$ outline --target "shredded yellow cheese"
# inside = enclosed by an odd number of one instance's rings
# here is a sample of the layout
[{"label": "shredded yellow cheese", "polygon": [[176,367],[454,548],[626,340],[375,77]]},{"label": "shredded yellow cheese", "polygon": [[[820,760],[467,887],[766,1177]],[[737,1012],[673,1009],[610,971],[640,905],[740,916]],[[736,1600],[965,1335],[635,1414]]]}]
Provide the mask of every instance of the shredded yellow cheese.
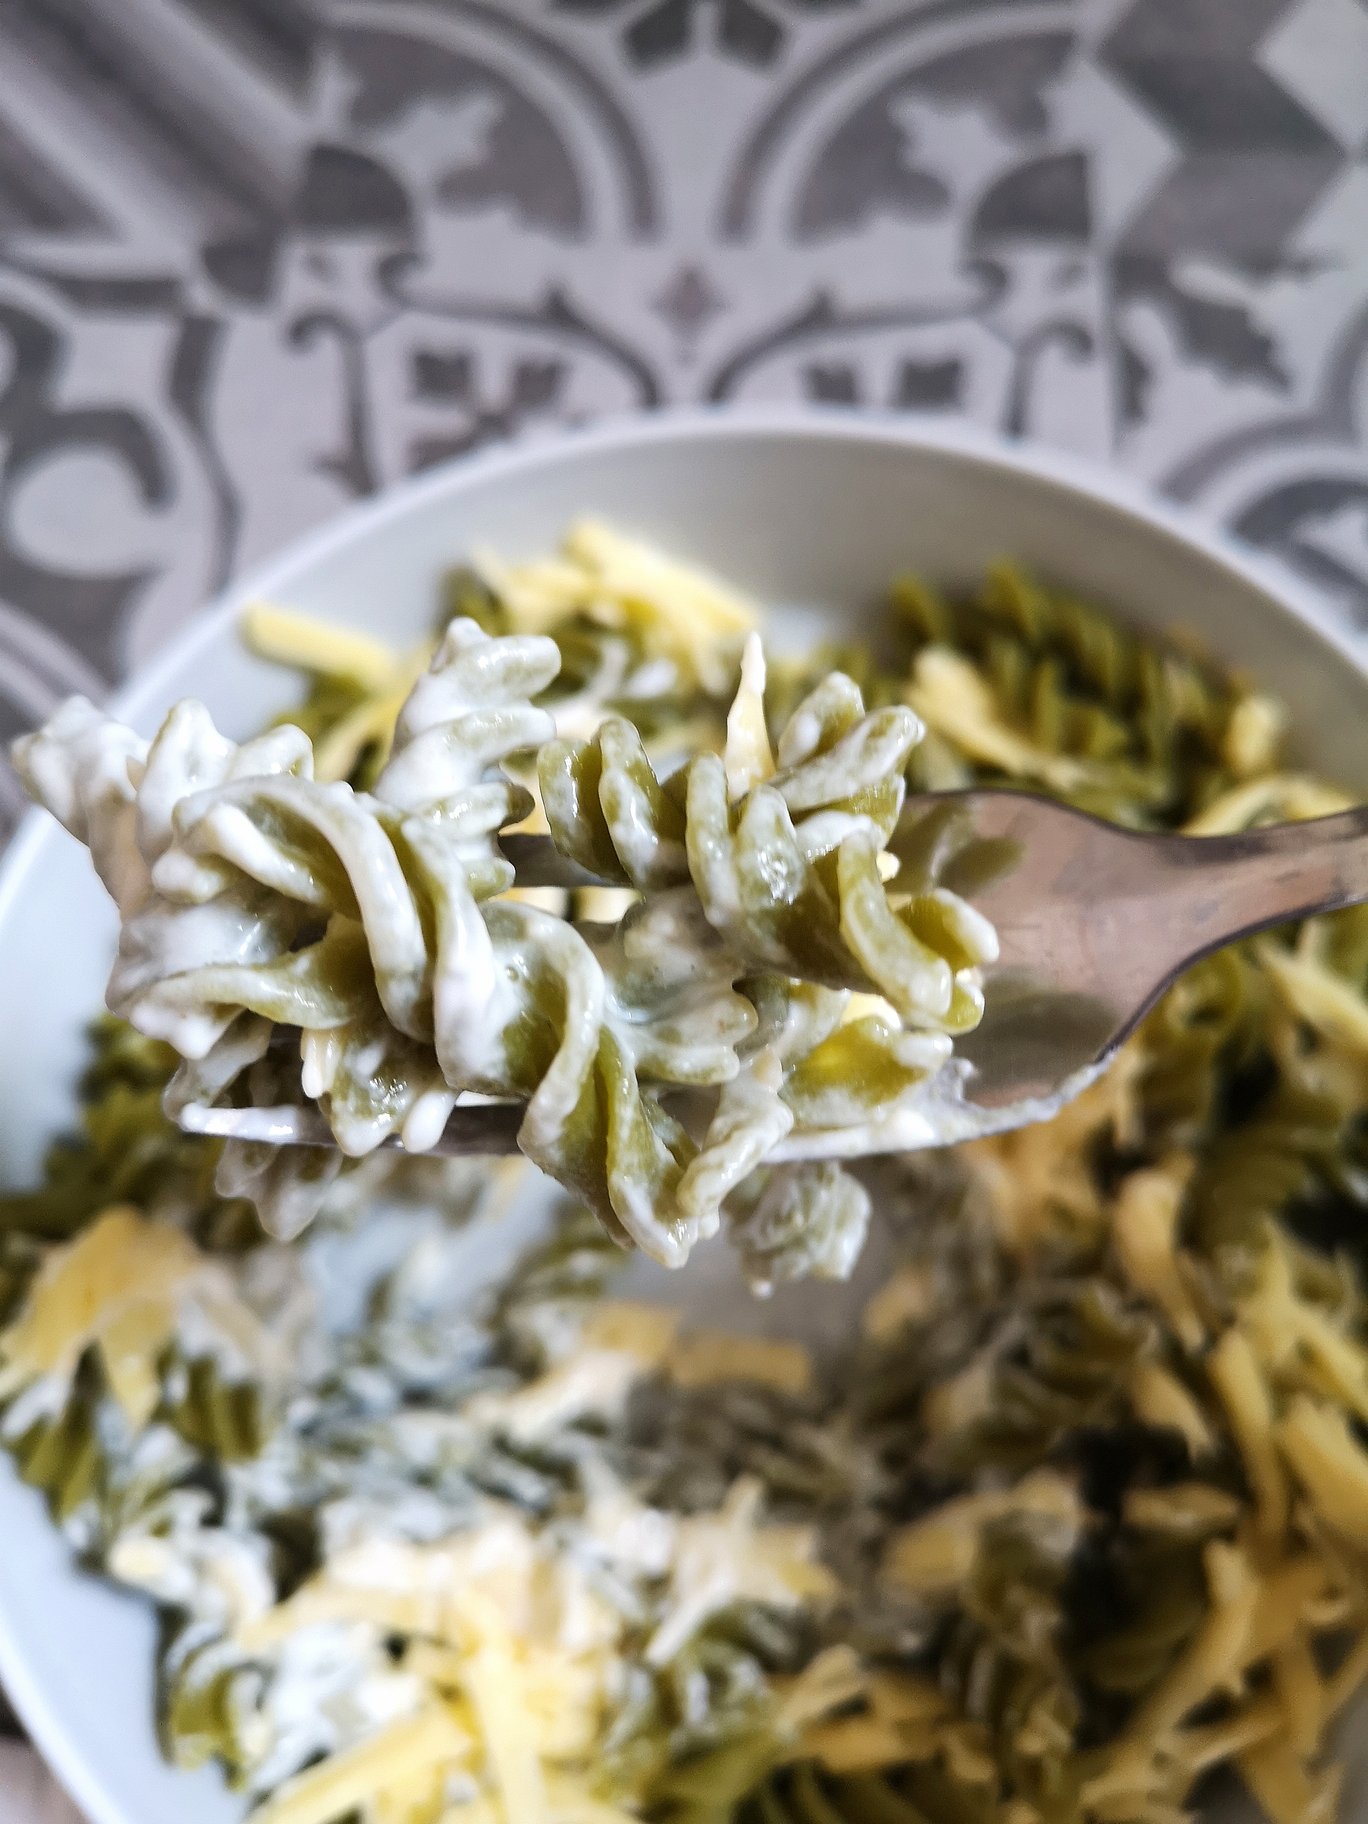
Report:
[{"label": "shredded yellow cheese", "polygon": [[265,602],[253,602],[243,612],[240,624],[245,644],[262,658],[349,685],[364,693],[361,701],[337,718],[315,741],[314,776],[325,781],[344,779],[353,771],[364,749],[374,746],[385,759],[397,718],[409,694],[431,659],[431,644],[412,651],[400,651],[367,634],[309,617]]},{"label": "shredded yellow cheese", "polygon": [[1231,771],[1242,778],[1268,773],[1275,767],[1287,726],[1286,710],[1276,700],[1260,692],[1252,692],[1239,700],[1232,710],[1222,743],[1222,758]]},{"label": "shredded yellow cheese", "polygon": [[869,1676],[855,1650],[846,1644],[825,1648],[802,1671],[790,1678],[777,1677],[773,1684],[778,1701],[778,1726],[781,1733],[798,1734],[832,1712],[866,1696],[869,1688]]},{"label": "shredded yellow cheese", "polygon": [[640,898],[640,894],[633,888],[592,885],[575,889],[575,917],[583,921],[617,924]]},{"label": "shredded yellow cheese", "polygon": [[1356,1440],[1343,1413],[1328,1409],[1303,1395],[1294,1398],[1276,1432],[1278,1445],[1305,1493],[1326,1522],[1355,1546],[1368,1549],[1368,1454]]},{"label": "shredded yellow cheese", "polygon": [[1088,777],[1085,765],[1040,747],[1009,726],[1001,716],[991,688],[971,661],[946,647],[932,645],[921,650],[903,697],[929,728],[951,740],[971,758],[1012,775],[1040,781],[1062,791],[1074,790]]},{"label": "shredded yellow cheese", "polygon": [[380,762],[387,758],[399,714],[415,683],[428,664],[430,655],[424,650],[399,663],[389,684],[381,691],[365,699],[331,725],[314,744],[314,775],[324,782],[348,778],[366,747],[375,747]]},{"label": "shredded yellow cheese", "polygon": [[1335,813],[1348,808],[1355,802],[1339,791],[1310,776],[1277,773],[1234,786],[1222,794],[1184,826],[1185,835],[1202,836],[1235,833],[1260,823],[1297,821]]},{"label": "shredded yellow cheese", "polygon": [[834,1576],[818,1561],[815,1530],[801,1526],[763,1526],[758,1523],[764,1488],[757,1480],[743,1477],[734,1485],[723,1508],[715,1514],[691,1515],[679,1520],[666,1611],[646,1649],[645,1658],[651,1665],[664,1665],[701,1629],[708,1617],[738,1602],[753,1601],[791,1610],[802,1602],[822,1603],[836,1596],[839,1587]]},{"label": "shredded yellow cheese", "polygon": [[1216,1693],[1235,1690],[1249,1658],[1250,1643],[1260,1595],[1260,1584],[1245,1554],[1237,1547],[1216,1540],[1206,1547],[1205,1560],[1211,1606],[1197,1633],[1166,1677],[1145,1698],[1112,1752],[1107,1770],[1085,1787],[1085,1801],[1095,1804],[1110,1796],[1146,1790],[1148,1768],[1156,1751],[1194,1709]]},{"label": "shredded yellow cheese", "polygon": [[402,662],[401,655],[381,640],[330,621],[321,621],[263,601],[252,602],[241,612],[240,631],[245,644],[260,657],[279,664],[348,682],[367,692],[379,692],[391,687]]},{"label": "shredded yellow cheese", "polygon": [[874,1343],[890,1341],[905,1325],[925,1319],[933,1309],[934,1287],[930,1273],[923,1267],[907,1266],[898,1269],[866,1305],[862,1317],[862,1332]]},{"label": "shredded yellow cheese", "polygon": [[957,1587],[972,1571],[984,1527],[1014,1514],[1053,1520],[1074,1529],[1083,1525],[1084,1507],[1075,1485],[1056,1472],[1043,1469],[1026,1477],[1012,1489],[971,1494],[947,1501],[925,1518],[893,1535],[883,1560],[882,1575],[887,1581],[914,1592],[927,1595]]},{"label": "shredded yellow cheese", "polygon": [[465,1677],[479,1727],[489,1773],[502,1804],[507,1824],[549,1824],[545,1789],[537,1745],[521,1690],[517,1664],[507,1631],[492,1611],[484,1620],[484,1637],[472,1656]]},{"label": "shredded yellow cheese", "polygon": [[[106,1211],[72,1243],[51,1250],[32,1282],[17,1316],[0,1337],[0,1402],[40,1379],[49,1382],[55,1397],[64,1397],[83,1354],[92,1346],[98,1350],[112,1392],[133,1424],[147,1424],[160,1398],[159,1360],[177,1332],[184,1296],[198,1289],[227,1312],[233,1302],[220,1269],[179,1230],[144,1217],[131,1207],[119,1206]],[[250,1347],[260,1347],[259,1327],[244,1306],[230,1312],[235,1333]]]},{"label": "shredded yellow cheese", "polygon": [[799,1343],[782,1339],[755,1337],[696,1329],[679,1339],[669,1359],[669,1373],[678,1386],[699,1387],[732,1381],[753,1382],[790,1394],[802,1394],[810,1388],[812,1380],[812,1359],[807,1349]]},{"label": "shredded yellow cheese", "polygon": [[1118,1191],[1114,1216],[1114,1236],[1121,1263],[1133,1287],[1158,1303],[1186,1348],[1196,1351],[1204,1340],[1205,1326],[1186,1279],[1176,1246],[1176,1231],[1182,1200],[1193,1167],[1190,1157],[1177,1153],[1158,1166],[1127,1175]]},{"label": "shredded yellow cheese", "polygon": [[679,1322],[679,1315],[663,1307],[608,1301],[595,1308],[585,1325],[579,1347],[536,1379],[512,1392],[480,1394],[468,1403],[464,1412],[474,1425],[497,1430],[522,1444],[531,1443],[588,1414],[611,1416],[620,1410],[637,1380],[666,1366]]},{"label": "shredded yellow cheese", "polygon": [[1207,1455],[1214,1449],[1214,1439],[1210,1426],[1195,1397],[1174,1374],[1156,1363],[1147,1361],[1140,1364],[1131,1379],[1131,1400],[1136,1416],[1144,1423],[1156,1428],[1176,1430],[1184,1439],[1195,1460]]},{"label": "shredded yellow cheese", "polygon": [[1254,1351],[1243,1331],[1231,1328],[1220,1339],[1208,1356],[1207,1369],[1214,1387],[1228,1415],[1257,1507],[1257,1523],[1262,1538],[1272,1541],[1281,1537],[1288,1524],[1290,1505],[1286,1478],[1274,1439],[1274,1413],[1272,1399]]},{"label": "shredded yellow cheese", "polygon": [[1272,944],[1263,944],[1259,950],[1260,960],[1292,1013],[1331,1040],[1356,1053],[1368,1053],[1368,1004],[1347,980],[1308,956],[1291,952]]},{"label": "shredded yellow cheese", "polygon": [[461,1765],[474,1748],[471,1737],[446,1707],[433,1706],[395,1723],[372,1738],[332,1756],[288,1782],[252,1814],[250,1824],[330,1824],[365,1805],[375,1793],[404,1780],[413,1780],[423,1769]]},{"label": "shredded yellow cheese", "polygon": [[871,1671],[864,1674],[860,1692],[866,1707],[854,1714],[814,1723],[802,1737],[801,1750],[833,1773],[846,1774],[873,1771],[907,1761],[928,1759],[948,1741],[945,1726],[951,1710],[945,1698],[928,1678],[892,1671]]},{"label": "shredded yellow cheese", "polygon": [[1277,1734],[1285,1726],[1281,1706],[1273,1699],[1260,1699],[1248,1704],[1229,1717],[1213,1723],[1184,1729],[1175,1738],[1175,1760],[1181,1765],[1192,1769],[1194,1776],[1231,1759],[1247,1749]]},{"label": "shredded yellow cheese", "polygon": [[1359,1692],[1368,1676],[1368,1633],[1361,1633],[1325,1686],[1323,1720],[1328,1725]]},{"label": "shredded yellow cheese", "polygon": [[1125,1147],[1138,1130],[1138,1085],[1145,1065],[1142,1048],[1134,1042],[1124,1048],[1100,1079],[1046,1122],[1028,1125],[1011,1133],[962,1146],[956,1151],[986,1192],[987,1208],[1001,1242],[1019,1259],[1029,1259],[1066,1229],[1085,1237],[1101,1233],[1108,1218],[1090,1162],[1097,1141],[1108,1137]]},{"label": "shredded yellow cheese", "polygon": [[1363,1419],[1368,1420],[1368,1350],[1345,1332],[1325,1308],[1315,1303],[1298,1289],[1290,1245],[1285,1238],[1270,1232],[1258,1263],[1253,1290],[1237,1304],[1242,1322],[1269,1371],[1316,1381],[1322,1390]]},{"label": "shredded yellow cheese", "polygon": [[1249,1656],[1251,1664],[1264,1659],[1290,1640],[1329,1590],[1329,1577],[1323,1561],[1307,1555],[1285,1560],[1262,1575],[1259,1607],[1250,1637]]},{"label": "shredded yellow cheese", "polygon": [[1341,1773],[1335,1768],[1312,1774],[1306,1767],[1289,1739],[1274,1737],[1246,1750],[1239,1758],[1240,1773],[1270,1824],[1332,1824],[1337,1815]]},{"label": "shredded yellow cheese", "polygon": [[640,1814],[636,1810],[629,1812],[615,1805],[603,1802],[584,1789],[583,1782],[551,1774],[547,1779],[546,1786],[553,1824],[640,1824]]},{"label": "shredded yellow cheese", "polygon": [[1310,1758],[1315,1752],[1322,1732],[1325,1703],[1325,1692],[1304,1628],[1299,1628],[1273,1657],[1271,1670],[1274,1687],[1284,1714],[1288,1742],[1302,1758]]},{"label": "shredded yellow cheese", "polygon": [[1178,1534],[1200,1534],[1233,1528],[1242,1511],[1239,1500],[1206,1483],[1191,1482],[1150,1489],[1138,1488],[1128,1491],[1124,1500],[1123,1517],[1126,1524],[1137,1529]]},{"label": "shredded yellow cheese", "polygon": [[648,646],[673,658],[685,683],[720,695],[734,678],[737,656],[745,636],[757,626],[758,614],[750,602],[701,570],[680,563],[591,519],[572,525],[556,558],[510,565],[482,552],[476,562],[499,596],[518,632],[549,633],[577,614],[606,627],[638,631]]}]

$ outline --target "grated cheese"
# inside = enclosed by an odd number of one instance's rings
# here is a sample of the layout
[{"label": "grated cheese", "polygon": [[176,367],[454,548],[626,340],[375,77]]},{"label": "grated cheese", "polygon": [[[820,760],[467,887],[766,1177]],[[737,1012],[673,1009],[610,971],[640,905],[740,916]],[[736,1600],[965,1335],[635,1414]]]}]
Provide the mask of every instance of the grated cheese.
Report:
[{"label": "grated cheese", "polygon": [[1270,1824],[1332,1824],[1337,1815],[1341,1774],[1336,1767],[1314,1774],[1308,1771],[1290,1741],[1275,1736],[1245,1751],[1239,1758],[1239,1771]]},{"label": "grated cheese", "polygon": [[330,1824],[367,1803],[375,1792],[414,1778],[424,1769],[459,1765],[468,1758],[473,1745],[469,1734],[445,1707],[434,1706],[392,1725],[374,1737],[333,1755],[289,1781],[251,1815],[250,1824]]},{"label": "grated cheese", "polygon": [[1299,1628],[1274,1656],[1272,1662],[1272,1680],[1285,1720],[1287,1740],[1300,1757],[1308,1758],[1315,1753],[1322,1732],[1325,1703],[1325,1691],[1304,1629]]},{"label": "grated cheese", "polygon": [[481,1622],[483,1638],[467,1666],[466,1681],[479,1726],[488,1772],[500,1799],[506,1824],[548,1824],[546,1796],[536,1738],[520,1685],[517,1664],[507,1631],[492,1608]]},{"label": "grated cheese", "polygon": [[1155,1752],[1193,1710],[1215,1693],[1235,1690],[1250,1656],[1250,1644],[1260,1596],[1260,1585],[1245,1554],[1235,1546],[1216,1541],[1206,1547],[1205,1562],[1211,1605],[1201,1626],[1166,1677],[1145,1698],[1112,1751],[1107,1769],[1084,1788],[1085,1801],[1096,1805],[1108,1797],[1145,1790],[1147,1768]]},{"label": "grated cheese", "polygon": [[0,1337],[0,1403],[33,1386],[50,1409],[64,1405],[82,1355],[93,1346],[98,1350],[111,1390],[131,1422],[140,1428],[150,1420],[161,1396],[160,1359],[178,1332],[187,1298],[200,1293],[206,1318],[219,1317],[234,1342],[250,1352],[256,1366],[266,1368],[273,1355],[254,1315],[235,1297],[226,1273],[176,1227],[146,1218],[130,1206],[115,1206],[96,1219],[74,1242],[50,1250],[33,1280],[16,1317]]},{"label": "grated cheese", "polygon": [[1289,1491],[1273,1435],[1274,1415],[1271,1395],[1250,1343],[1242,1331],[1228,1329],[1208,1356],[1207,1368],[1214,1387],[1227,1412],[1257,1506],[1257,1525],[1264,1540],[1279,1539],[1286,1530],[1290,1512]]},{"label": "grated cheese", "polygon": [[646,1663],[657,1666],[668,1663],[712,1615],[737,1602],[751,1600],[790,1610],[801,1603],[828,1601],[838,1593],[837,1579],[817,1560],[815,1532],[811,1527],[758,1525],[763,1489],[758,1481],[744,1477],[735,1483],[720,1511],[689,1516],[678,1520],[673,1567],[664,1615],[645,1650]]},{"label": "grated cheese", "polygon": [[663,1307],[608,1301],[594,1309],[583,1330],[579,1346],[568,1357],[528,1384],[508,1393],[483,1393],[469,1401],[464,1411],[472,1424],[502,1433],[521,1444],[531,1444],[588,1415],[611,1417],[620,1412],[633,1386],[645,1376],[664,1367],[679,1324],[679,1315]]},{"label": "grated cheese", "polygon": [[971,661],[946,647],[932,645],[920,652],[903,699],[931,729],[955,743],[971,758],[1015,776],[1039,780],[1061,791],[1075,790],[1088,776],[1084,765],[1039,746],[1009,726],[1001,716],[991,688]]},{"label": "grated cheese", "polygon": [[734,675],[737,655],[745,636],[756,627],[759,615],[751,603],[704,572],[680,563],[591,519],[572,525],[556,558],[510,565],[487,553],[477,554],[477,565],[503,602],[518,632],[549,633],[580,613],[602,626],[638,632],[646,645],[674,660],[683,682],[721,695]]},{"label": "grated cheese", "polygon": [[1287,727],[1287,717],[1283,706],[1274,699],[1260,692],[1253,692],[1239,699],[1232,710],[1222,742],[1222,758],[1231,771],[1243,779],[1257,774],[1266,774],[1274,768]]},{"label": "grated cheese", "polygon": [[1186,1348],[1199,1350],[1205,1338],[1205,1326],[1186,1281],[1176,1247],[1176,1234],[1182,1199],[1193,1167],[1190,1157],[1176,1153],[1159,1166],[1130,1173],[1120,1185],[1114,1215],[1114,1236],[1122,1265],[1134,1289],[1156,1300]]},{"label": "grated cheese", "polygon": [[875,1343],[887,1342],[905,1325],[924,1320],[933,1309],[934,1289],[930,1274],[922,1267],[908,1266],[897,1270],[883,1287],[866,1304],[862,1317],[862,1334]]},{"label": "grated cheese", "polygon": [[379,692],[391,687],[403,661],[402,656],[382,641],[330,621],[326,622],[259,600],[248,604],[241,614],[240,629],[244,642],[256,655],[276,663],[349,682],[366,692]]},{"label": "grated cheese", "polygon": [[1356,1440],[1344,1415],[1318,1405],[1305,1395],[1295,1397],[1276,1432],[1278,1445],[1302,1488],[1326,1522],[1354,1545],[1368,1548],[1368,1454]]},{"label": "grated cheese", "polygon": [[1192,1482],[1155,1488],[1138,1488],[1128,1491],[1124,1499],[1123,1518],[1126,1524],[1137,1529],[1188,1535],[1231,1529],[1238,1520],[1242,1510],[1239,1500],[1206,1483]]},{"label": "grated cheese", "polygon": [[805,1393],[812,1384],[812,1359],[806,1347],[793,1341],[702,1330],[689,1332],[675,1345],[668,1362],[671,1378],[680,1386],[693,1388],[731,1381],[752,1382],[794,1395]]},{"label": "grated cheese", "polygon": [[1331,814],[1350,808],[1355,801],[1339,791],[1307,775],[1274,774],[1231,787],[1185,825],[1183,834],[1197,836],[1236,833],[1263,821],[1297,821]]},{"label": "grated cheese", "polygon": [[373,747],[382,761],[388,757],[397,719],[416,682],[429,664],[431,653],[425,648],[400,664],[387,688],[362,701],[332,724],[314,744],[314,775],[323,782],[347,779],[365,749]]},{"label": "grated cheese", "polygon": [[1368,1051],[1368,1006],[1349,982],[1310,957],[1298,955],[1272,944],[1263,944],[1259,949],[1260,960],[1292,1013],[1331,1040],[1359,1054]]},{"label": "grated cheese", "polygon": [[1154,1428],[1175,1430],[1183,1437],[1194,1460],[1207,1455],[1214,1449],[1214,1439],[1209,1425],[1196,1399],[1177,1377],[1156,1363],[1143,1361],[1135,1371],[1131,1384],[1131,1399],[1137,1418]]},{"label": "grated cheese", "polygon": [[958,1497],[942,1504],[930,1516],[895,1533],[887,1547],[881,1574],[889,1582],[916,1593],[927,1595],[954,1588],[964,1581],[973,1569],[983,1529],[993,1522],[1012,1515],[1032,1516],[1077,1528],[1083,1524],[1084,1506],[1075,1486],[1055,1471],[1043,1470],[1031,1474],[1013,1488]]}]

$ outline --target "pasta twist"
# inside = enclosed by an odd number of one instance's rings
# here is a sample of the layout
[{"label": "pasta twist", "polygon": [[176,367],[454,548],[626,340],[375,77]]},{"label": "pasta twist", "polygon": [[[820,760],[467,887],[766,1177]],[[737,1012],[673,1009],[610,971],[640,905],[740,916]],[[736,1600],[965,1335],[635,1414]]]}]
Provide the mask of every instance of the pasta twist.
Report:
[{"label": "pasta twist", "polygon": [[974,713],[928,717],[934,730],[976,761],[978,777],[1033,777],[1086,810],[1126,823],[1182,823],[1203,807],[1231,770],[1255,772],[1267,765],[1279,727],[1265,700],[1236,692],[1213,668],[1176,649],[1164,650],[1090,604],[1044,588],[1008,566],[998,566],[974,594],[951,602],[915,581],[899,583],[893,605],[915,645],[911,698],[920,708],[938,701]]},{"label": "pasta twist", "polygon": [[[776,1144],[795,1132],[809,1131],[812,1149],[859,1150],[879,1123],[898,1119],[902,1145],[924,1145],[931,1131],[922,1095],[946,1072],[953,1032],[975,1025],[983,1008],[978,972],[996,951],[993,931],[963,900],[936,884],[938,855],[919,856],[906,873],[913,890],[893,896],[885,887],[879,862],[904,804],[903,768],[922,730],[914,715],[896,706],[868,715],[852,680],[835,673],[809,693],[786,722],[773,759],[763,715],[764,665],[757,641],[746,652],[723,756],[699,755],[685,771],[659,778],[634,727],[610,717],[588,741],[549,743],[539,755],[539,780],[550,831],[565,854],[602,877],[644,892],[693,888],[706,918],[750,973],[745,989],[760,1014],[760,1029],[743,1050],[741,1074],[725,1087],[703,1154],[683,1174],[679,1201],[702,1217],[736,1192],[730,1229],[758,1286],[810,1273],[844,1278],[858,1256],[868,1224],[869,1197],[840,1167],[782,1168],[746,1182]],[[864,1014],[851,991],[880,997]]]},{"label": "pasta twist", "polygon": [[[903,769],[921,728],[907,709],[866,713],[857,687],[835,675],[810,694],[784,727],[773,762],[763,715],[764,665],[757,640],[748,649],[723,756],[696,756],[683,787],[660,784],[634,728],[612,720],[587,743],[553,742],[554,718],[536,703],[558,675],[557,645],[536,633],[491,637],[470,620],[454,622],[400,714],[390,756],[371,793],[315,779],[308,740],[286,727],[240,748],[217,734],[202,708],[181,706],[144,750],[88,707],[70,711],[20,750],[32,786],[96,849],[125,915],[109,1005],[186,1059],[170,1086],[171,1107],[224,1097],[241,1081],[256,1104],[302,1095],[320,1104],[344,1153],[360,1157],[396,1131],[415,1152],[434,1144],[462,1092],[522,1102],[521,1149],[592,1208],[617,1236],[674,1265],[719,1225],[723,1201],[797,1123],[846,1130],[852,1151],[872,1118],[898,1111],[949,1059],[951,1035],[979,1017],[978,967],[993,954],[993,932],[961,899],[939,888],[892,898],[878,860],[903,803]],[[514,877],[497,841],[534,803],[506,769],[518,754],[537,749],[548,818],[566,849],[608,878],[648,889],[616,926],[575,925],[506,893]],[[848,1271],[868,1214],[865,1197],[846,1177],[772,1178],[747,1215],[748,1248],[779,1271]],[[254,1200],[282,1235],[309,1221],[341,1163],[332,1155],[233,1145],[224,1149],[219,1188]],[[723,1091],[701,1149],[658,1100],[664,1087]],[[886,996],[880,1016],[835,1031],[853,989]],[[299,1078],[268,1049],[276,1027],[300,1032]],[[793,1014],[805,991],[826,996],[819,1019]]]},{"label": "pasta twist", "polygon": [[[304,1092],[321,1101],[345,1151],[363,1152],[399,1125],[412,1148],[436,1139],[460,1089],[527,1101],[520,1142],[526,1153],[589,1203],[619,1236],[672,1263],[682,1260],[701,1229],[673,1208],[671,1192],[694,1148],[681,1128],[640,1087],[640,1074],[675,1083],[718,1083],[734,1070],[734,1044],[755,1021],[747,1003],[730,989],[731,965],[690,905],[668,897],[637,909],[612,933],[580,932],[537,908],[493,897],[511,884],[512,870],[495,849],[496,833],[532,808],[526,790],[489,773],[554,732],[550,716],[529,702],[556,675],[555,644],[536,635],[490,639],[468,622],[457,622],[401,716],[391,761],[376,784],[377,807],[338,787],[298,791],[292,782],[272,783],[265,795],[216,793],[202,812],[186,807],[186,848],[215,853],[282,893],[306,893],[331,914],[317,947],[284,960],[272,980],[254,967],[200,986],[271,1020],[304,1029]],[[279,1195],[299,1182],[278,1157],[259,1163],[287,1180]]]},{"label": "pasta twist", "polygon": [[832,674],[800,704],[779,736],[776,767],[769,757],[760,702],[764,680],[756,646],[735,707],[725,756],[699,755],[684,773],[660,781],[634,727],[610,717],[589,741],[548,743],[539,756],[539,781],[550,830],[561,851],[601,877],[645,891],[691,881],[708,920],[752,970],[775,971],[833,987],[880,993],[908,1022],[955,1031],[975,1025],[983,1009],[975,972],[995,954],[992,930],[962,900],[937,888],[896,903],[884,889],[878,860],[898,820],[905,790],[904,768],[923,731],[912,711],[897,706],[866,714],[860,691],[847,676]]},{"label": "pasta twist", "polygon": [[[111,1005],[145,1031],[169,1039],[189,1061],[172,1087],[173,1100],[220,1095],[263,1058],[273,1025],[301,1030],[303,1092],[321,1101],[345,1151],[362,1154],[401,1126],[410,1145],[432,1143],[462,1088],[527,1101],[523,1149],[586,1199],[619,1233],[676,1262],[699,1232],[672,1207],[671,1190],[693,1150],[682,1129],[639,1086],[641,1070],[684,1084],[719,1082],[735,1071],[734,1045],[754,1024],[753,1010],[730,986],[735,970],[691,903],[668,898],[637,910],[612,933],[585,935],[528,905],[492,899],[513,877],[495,846],[496,831],[531,808],[529,795],[498,772],[504,758],[551,735],[551,718],[529,701],[556,673],[554,643],[532,636],[491,640],[468,622],[455,624],[403,714],[392,757],[371,796],[313,780],[304,739],[287,729],[239,749],[217,737],[202,710],[179,709],[110,796],[110,815],[87,817],[75,785],[90,776],[84,750],[101,736],[93,709],[39,736],[20,754],[29,776],[77,832],[93,832],[128,915],[110,991]],[[226,1183],[272,1201],[287,1231],[301,1226],[335,1162],[229,1150]],[[105,725],[104,741],[126,755],[122,734]]]},{"label": "pasta twist", "polygon": [[862,1824],[865,1819],[885,1819],[890,1824],[919,1824],[924,1813],[901,1797],[893,1780],[881,1773],[833,1776],[806,1762],[773,1775],[739,1810],[736,1824]]}]

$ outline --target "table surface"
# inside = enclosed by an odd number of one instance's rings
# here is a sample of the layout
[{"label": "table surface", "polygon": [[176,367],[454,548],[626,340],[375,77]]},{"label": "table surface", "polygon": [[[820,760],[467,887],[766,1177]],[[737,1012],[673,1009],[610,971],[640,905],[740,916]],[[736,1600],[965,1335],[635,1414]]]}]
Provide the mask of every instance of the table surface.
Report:
[{"label": "table surface", "polygon": [[[799,401],[956,414],[1108,459],[1298,567],[1354,623],[1368,618],[1368,0],[414,0],[5,0],[0,6],[0,739],[19,731],[75,689],[98,695],[135,665],[238,569],[393,478],[524,429],[675,402]],[[0,1743],[0,1824],[69,1824],[73,1815],[23,1745]],[[1,775],[0,833],[19,805],[12,777]]]}]

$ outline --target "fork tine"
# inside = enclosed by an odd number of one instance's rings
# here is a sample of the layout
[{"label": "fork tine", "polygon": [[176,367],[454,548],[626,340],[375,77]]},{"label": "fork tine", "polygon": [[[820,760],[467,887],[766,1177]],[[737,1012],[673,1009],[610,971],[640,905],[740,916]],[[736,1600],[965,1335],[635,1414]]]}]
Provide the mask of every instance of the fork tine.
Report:
[{"label": "fork tine", "polygon": [[550,838],[544,835],[512,834],[500,836],[500,847],[515,869],[518,887],[558,887],[575,888],[606,885],[601,876],[591,873],[560,853]]},{"label": "fork tine", "polygon": [[[211,1137],[274,1145],[336,1148],[336,1140],[322,1113],[317,1108],[290,1106],[259,1108],[213,1107],[191,1103],[177,1110],[175,1118],[182,1130]],[[456,1157],[503,1156],[517,1153],[517,1134],[525,1111],[520,1104],[491,1104],[458,1107],[452,1114],[433,1154]],[[381,1144],[394,1149],[401,1144],[396,1135]]]}]

